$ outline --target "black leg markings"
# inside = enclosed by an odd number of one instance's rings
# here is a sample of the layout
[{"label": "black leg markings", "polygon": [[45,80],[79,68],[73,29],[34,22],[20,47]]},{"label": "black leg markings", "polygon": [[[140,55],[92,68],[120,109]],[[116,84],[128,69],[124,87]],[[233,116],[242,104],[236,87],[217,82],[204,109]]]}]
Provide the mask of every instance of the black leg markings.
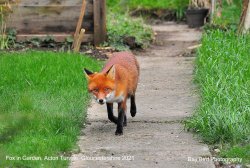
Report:
[{"label": "black leg markings", "polygon": [[124,115],[124,119],[123,126],[126,127],[127,125],[127,121],[126,112]]},{"label": "black leg markings", "polygon": [[107,103],[107,107],[108,115],[109,120],[114,123],[117,124],[117,119],[118,121],[117,116],[116,118],[113,114],[113,103]]},{"label": "black leg markings", "polygon": [[135,117],[137,111],[136,106],[135,99],[135,95],[131,95],[131,99],[130,97],[131,101],[131,103],[130,112],[132,117]]},{"label": "black leg markings", "polygon": [[123,106],[122,108],[122,103],[118,103],[118,115],[117,128],[115,134],[116,135],[122,135],[123,133],[123,127],[124,117],[125,111]]}]

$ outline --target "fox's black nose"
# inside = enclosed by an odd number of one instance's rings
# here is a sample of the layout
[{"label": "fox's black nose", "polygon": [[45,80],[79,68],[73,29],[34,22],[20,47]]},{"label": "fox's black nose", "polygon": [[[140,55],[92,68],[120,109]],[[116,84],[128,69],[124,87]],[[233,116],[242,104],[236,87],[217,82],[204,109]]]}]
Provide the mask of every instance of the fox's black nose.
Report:
[{"label": "fox's black nose", "polygon": [[99,99],[99,102],[102,103],[104,102],[103,99]]}]

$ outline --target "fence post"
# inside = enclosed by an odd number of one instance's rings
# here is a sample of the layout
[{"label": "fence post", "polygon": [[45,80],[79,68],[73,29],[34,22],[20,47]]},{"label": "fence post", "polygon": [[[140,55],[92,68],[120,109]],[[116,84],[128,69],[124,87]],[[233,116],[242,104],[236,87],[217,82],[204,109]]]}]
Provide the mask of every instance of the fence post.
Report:
[{"label": "fence post", "polygon": [[93,0],[94,8],[94,45],[96,46],[105,41],[107,36],[106,25],[106,0]]}]

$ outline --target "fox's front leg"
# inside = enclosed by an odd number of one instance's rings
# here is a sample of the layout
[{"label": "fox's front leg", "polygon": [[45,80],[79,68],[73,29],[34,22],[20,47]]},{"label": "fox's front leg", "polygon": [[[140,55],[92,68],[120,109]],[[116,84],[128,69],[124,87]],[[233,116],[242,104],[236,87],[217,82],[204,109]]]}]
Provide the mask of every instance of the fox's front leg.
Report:
[{"label": "fox's front leg", "polygon": [[130,112],[132,117],[135,117],[137,109],[136,111],[135,95],[131,95],[131,96],[130,100],[131,98],[131,103]]},{"label": "fox's front leg", "polygon": [[116,118],[113,114],[113,103],[107,103],[107,107],[108,117],[110,121],[115,123],[116,125],[117,123],[117,116]]},{"label": "fox's front leg", "polygon": [[123,127],[126,127],[127,125],[127,121],[126,112],[125,110],[124,117]]},{"label": "fox's front leg", "polygon": [[124,118],[126,110],[126,98],[123,102],[119,103],[118,104],[118,115],[117,128],[115,134],[117,135],[121,135],[123,134],[123,130]]}]

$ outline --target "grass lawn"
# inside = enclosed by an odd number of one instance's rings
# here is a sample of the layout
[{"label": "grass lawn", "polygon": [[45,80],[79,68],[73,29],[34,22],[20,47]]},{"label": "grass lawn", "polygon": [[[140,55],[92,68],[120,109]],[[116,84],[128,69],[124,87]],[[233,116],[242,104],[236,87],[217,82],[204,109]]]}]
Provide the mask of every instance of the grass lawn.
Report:
[{"label": "grass lawn", "polygon": [[198,50],[196,64],[195,79],[200,88],[201,98],[201,103],[195,115],[191,119],[187,121],[187,127],[194,130],[200,134],[205,142],[212,144],[221,144],[224,151],[220,154],[225,157],[242,157],[245,162],[250,162],[250,152],[249,148],[250,138],[250,63],[249,55],[250,51],[250,35],[244,36],[237,36],[235,32],[233,31],[210,30],[203,34],[202,43],[202,47]]},{"label": "grass lawn", "polygon": [[197,53],[195,76],[195,80],[199,86],[200,90],[201,102],[194,116],[186,122],[187,128],[191,129],[198,133],[203,139],[207,143],[217,146],[221,149],[220,157],[231,158],[239,157],[243,159],[243,163],[248,164],[250,163],[250,67],[250,61],[249,57],[250,49],[250,35],[241,36],[236,33],[240,18],[242,1],[234,0],[232,5],[227,5],[224,0],[222,13],[222,17],[214,20],[214,24],[224,27],[224,31],[217,29],[209,29],[203,33],[202,46]]},{"label": "grass lawn", "polygon": [[[62,155],[69,156],[69,152],[75,147],[76,140],[84,121],[86,109],[89,98],[86,88],[86,81],[82,72],[83,66],[93,70],[100,70],[101,63],[88,57],[76,54],[31,51],[20,53],[8,53],[2,52],[0,56],[0,167],[66,167],[69,161],[60,159],[53,161],[47,161],[42,159],[46,156],[60,156]],[[24,160],[30,156],[42,157],[41,161]],[[15,157],[15,160],[6,160],[6,156]],[[17,157],[21,157],[21,160],[17,160]]]}]

